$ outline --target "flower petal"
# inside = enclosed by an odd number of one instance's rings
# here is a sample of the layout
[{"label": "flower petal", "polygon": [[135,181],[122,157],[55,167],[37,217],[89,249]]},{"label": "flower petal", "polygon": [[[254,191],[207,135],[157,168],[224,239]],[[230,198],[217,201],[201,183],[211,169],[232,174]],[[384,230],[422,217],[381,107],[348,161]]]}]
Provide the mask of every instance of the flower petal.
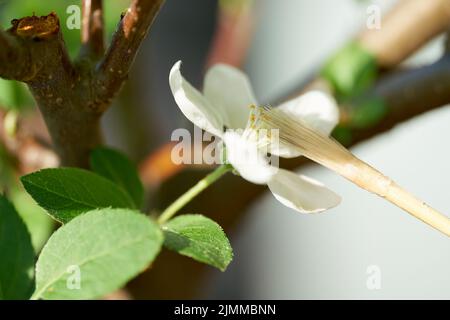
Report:
[{"label": "flower petal", "polygon": [[321,183],[303,175],[298,175],[287,170],[279,169],[276,175],[275,174],[268,183],[269,188],[277,200],[286,206],[302,213],[317,213],[336,206],[340,203],[341,200],[339,196],[327,188]]},{"label": "flower petal", "polygon": [[[292,117],[297,119],[312,128],[324,134],[329,135],[332,131],[339,121],[339,109],[333,97],[322,91],[315,90],[306,93],[294,99],[288,101],[279,106],[278,108]],[[280,145],[272,150],[273,154],[287,158],[293,158],[302,155],[298,151],[280,143]]]},{"label": "flower petal", "polygon": [[225,116],[225,121],[228,128],[239,129],[244,129],[247,123],[250,111],[248,107],[253,104],[256,105],[256,100],[248,77],[241,71],[233,67],[223,64],[217,64],[209,69],[205,77],[204,88],[204,95],[213,106],[220,109]]},{"label": "flower petal", "polygon": [[322,91],[315,90],[306,93],[295,99],[289,101],[279,106],[279,108],[294,117],[301,119],[304,123],[308,124],[311,128],[315,129],[324,134],[329,135],[338,123],[339,119],[339,110],[336,102],[333,97]]},{"label": "flower petal", "polygon": [[220,137],[222,135],[224,123],[223,115],[221,114],[221,110],[216,110],[202,94],[197,90],[187,81],[182,77],[180,69],[181,65],[181,61],[178,61],[172,68],[170,72],[169,81],[173,96],[177,104],[182,112],[189,120],[202,129]]},{"label": "flower petal", "polygon": [[244,179],[256,184],[266,184],[278,170],[278,168],[271,166],[268,159],[258,150],[256,144],[244,139],[237,132],[226,131],[223,137],[223,140],[226,146],[226,153],[228,162],[235,168]]}]

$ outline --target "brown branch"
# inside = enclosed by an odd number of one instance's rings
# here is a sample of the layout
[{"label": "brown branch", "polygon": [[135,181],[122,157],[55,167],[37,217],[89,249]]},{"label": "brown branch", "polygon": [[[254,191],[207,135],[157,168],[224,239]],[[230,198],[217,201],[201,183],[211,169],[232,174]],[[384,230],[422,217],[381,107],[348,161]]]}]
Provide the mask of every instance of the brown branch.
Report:
[{"label": "brown branch", "polygon": [[137,54],[139,48],[158,12],[163,4],[164,0],[134,0],[119,24],[118,29],[114,35],[111,43],[104,58],[101,62],[96,75],[97,81],[98,99],[102,101],[110,101],[120,89],[130,70],[132,64]]},{"label": "brown branch", "polygon": [[[42,113],[53,140],[54,147],[61,159],[62,164],[66,165],[86,167],[88,163],[88,154],[92,148],[101,142],[99,124],[100,114],[98,104],[92,98],[90,79],[82,76],[71,63],[66,50],[60,29],[59,21],[55,13],[42,17],[32,16],[13,21],[13,26],[4,38],[11,49],[0,59],[0,66],[11,66],[0,72],[0,76],[25,82],[29,87]],[[12,77],[9,71],[13,71]]]},{"label": "brown branch", "polygon": [[410,119],[421,114],[450,103],[450,55],[446,55],[437,62],[427,66],[412,70],[400,71],[379,81],[372,90],[366,96],[374,96],[383,99],[388,107],[388,113],[386,117],[376,125],[372,127],[361,129],[353,129],[353,143],[363,141],[373,136],[386,131],[398,124]]},{"label": "brown branch", "polygon": [[33,76],[33,71],[31,57],[27,49],[20,45],[20,41],[8,32],[0,30],[0,77],[7,79],[18,80],[29,78]]},{"label": "brown branch", "polygon": [[[450,25],[450,1],[446,0],[413,1],[407,0],[403,0],[398,2],[391,11],[382,19],[381,30],[372,30],[364,29],[355,40],[360,46],[366,49],[369,53],[375,57],[377,63],[377,67],[382,71],[388,71],[394,69],[403,61],[414,53],[431,39],[449,29]],[[301,88],[296,91],[292,90],[291,97],[297,96],[307,89],[318,88],[333,92],[332,84],[328,82],[325,78],[316,75],[306,84],[296,85]]]},{"label": "brown branch", "polygon": [[83,14],[82,23],[81,39],[82,41],[81,57],[88,57],[94,60],[101,58],[104,53],[104,24],[102,0],[83,0],[82,5]]},{"label": "brown branch", "polygon": [[218,63],[224,63],[238,67],[244,63],[251,45],[251,40],[255,27],[255,20],[253,8],[254,4],[253,0],[246,0],[242,1],[235,1],[231,2],[221,1],[219,5],[216,28],[208,55],[206,66],[208,67]]},{"label": "brown branch", "polygon": [[[54,13],[41,17],[32,16],[13,21],[13,26],[8,32],[0,31],[0,77],[25,82],[29,87],[43,115],[53,141],[54,147],[61,160],[61,165],[84,167],[88,166],[89,153],[96,146],[102,143],[100,128],[100,118],[125,80],[139,48],[150,26],[164,0],[135,0],[121,21],[109,49],[96,71],[90,63],[81,63],[74,66],[69,59],[62,36],[58,17]],[[88,57],[94,60],[103,52],[102,3],[98,0],[84,1],[84,26],[82,38],[84,43],[80,58]]]}]

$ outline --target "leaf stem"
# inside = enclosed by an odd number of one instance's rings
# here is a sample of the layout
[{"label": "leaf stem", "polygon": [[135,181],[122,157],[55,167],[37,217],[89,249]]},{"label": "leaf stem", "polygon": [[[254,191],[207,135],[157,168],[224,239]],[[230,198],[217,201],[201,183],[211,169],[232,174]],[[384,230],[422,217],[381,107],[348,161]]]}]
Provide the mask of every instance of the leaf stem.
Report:
[{"label": "leaf stem", "polygon": [[159,224],[163,224],[172,218],[178,211],[209,186],[215,182],[227,172],[232,170],[232,165],[224,164],[218,167],[204,178],[196,183],[195,185],[182,195],[176,200],[168,207],[162,212],[157,221]]}]

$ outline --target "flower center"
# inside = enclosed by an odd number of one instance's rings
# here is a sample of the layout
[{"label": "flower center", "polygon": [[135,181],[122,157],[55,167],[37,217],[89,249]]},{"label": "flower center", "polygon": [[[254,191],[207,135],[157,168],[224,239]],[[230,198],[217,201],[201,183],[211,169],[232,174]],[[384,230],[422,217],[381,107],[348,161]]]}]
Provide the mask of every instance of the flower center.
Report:
[{"label": "flower center", "polygon": [[265,112],[270,107],[260,107],[253,105],[249,105],[250,112],[246,127],[242,134],[242,138],[243,138],[256,144],[258,149],[263,151],[269,147],[274,144],[274,138],[279,136],[273,132],[278,129],[271,128],[263,121]]}]

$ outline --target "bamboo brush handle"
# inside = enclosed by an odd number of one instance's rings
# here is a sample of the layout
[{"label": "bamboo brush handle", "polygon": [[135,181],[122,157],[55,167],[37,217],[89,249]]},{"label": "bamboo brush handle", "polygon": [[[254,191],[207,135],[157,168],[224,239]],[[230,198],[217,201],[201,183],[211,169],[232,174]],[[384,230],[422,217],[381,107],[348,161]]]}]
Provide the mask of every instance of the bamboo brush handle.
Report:
[{"label": "bamboo brush handle", "polygon": [[437,211],[398,185],[392,180],[382,174],[371,166],[356,158],[355,159],[357,162],[353,168],[357,168],[356,173],[352,170],[348,171],[348,175],[344,172],[343,176],[354,183],[363,188],[384,198],[407,212],[413,216],[421,220],[441,232],[450,237],[450,219],[445,215]]}]

